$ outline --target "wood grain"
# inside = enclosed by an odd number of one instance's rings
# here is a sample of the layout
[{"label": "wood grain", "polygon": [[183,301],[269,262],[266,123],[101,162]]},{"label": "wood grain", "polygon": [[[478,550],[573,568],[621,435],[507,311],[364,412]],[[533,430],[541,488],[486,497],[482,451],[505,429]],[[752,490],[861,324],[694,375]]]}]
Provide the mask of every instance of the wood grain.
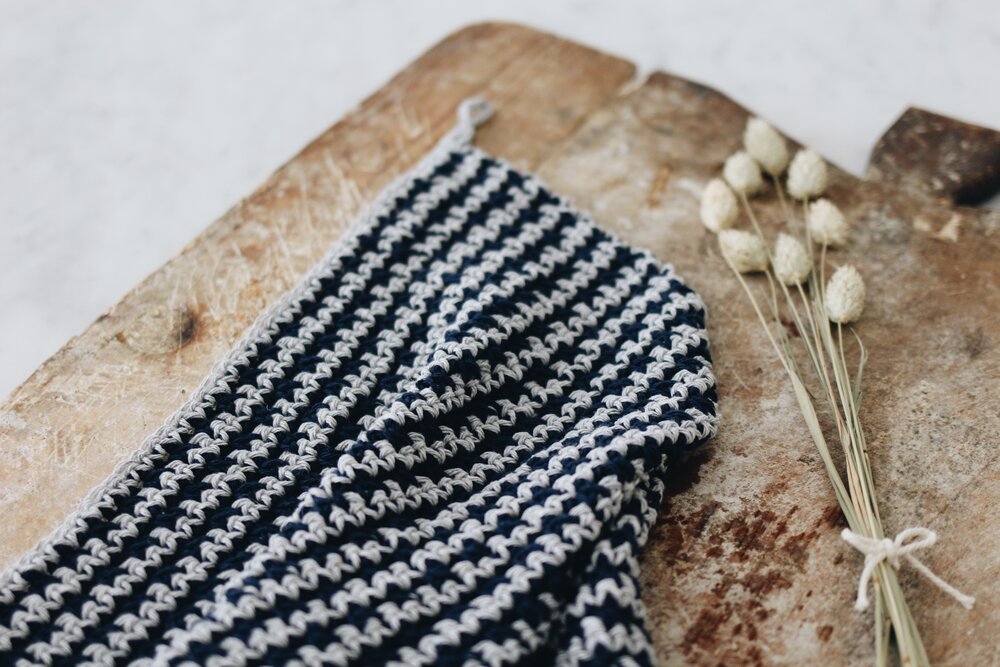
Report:
[{"label": "wood grain", "polygon": [[[709,303],[711,334],[722,396],[723,427],[712,445],[676,470],[675,483],[643,557],[644,586],[654,640],[664,664],[837,664],[871,661],[871,617],[851,609],[861,559],[840,543],[836,504],[785,382],[761,332],[697,218],[697,196],[738,142],[747,111],[708,88],[660,73],[636,81],[631,63],[519,26],[482,23],[453,34],[420,58],[299,154],[42,366],[0,409],[0,561],[7,563],[57,525],[79,500],[173,411],[265,307],[296,282],[385,184],[411,166],[451,124],[458,101],[472,94],[488,96],[499,112],[477,135],[477,144],[522,168],[537,171],[553,188],[592,212],[600,224],[672,262]],[[857,262],[872,290],[861,332],[873,353],[866,377],[865,415],[886,522],[892,531],[917,523],[939,530],[943,542],[925,555],[927,564],[961,589],[975,593],[980,601],[970,614],[909,571],[902,577],[936,665],[996,664],[1000,659],[993,628],[1000,622],[1000,536],[993,508],[1000,499],[1000,466],[994,453],[1000,420],[994,404],[1000,390],[1000,215],[951,205],[891,183],[867,183],[835,170],[830,194],[857,227],[851,248],[833,260]],[[772,194],[758,203],[768,226],[777,227],[780,215]]]}]

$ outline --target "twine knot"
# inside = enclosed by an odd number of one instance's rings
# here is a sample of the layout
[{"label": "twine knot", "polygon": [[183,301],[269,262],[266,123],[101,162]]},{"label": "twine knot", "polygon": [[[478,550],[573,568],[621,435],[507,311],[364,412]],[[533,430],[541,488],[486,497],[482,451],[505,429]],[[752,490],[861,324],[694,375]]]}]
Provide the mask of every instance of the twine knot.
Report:
[{"label": "twine knot", "polygon": [[864,567],[861,574],[855,608],[864,611],[869,605],[867,590],[876,568],[880,562],[886,561],[898,571],[902,557],[941,590],[948,594],[968,609],[972,609],[975,598],[962,593],[935,574],[914,555],[915,551],[935,545],[938,536],[931,530],[920,527],[912,527],[899,532],[895,539],[870,537],[845,529],[840,533],[843,540],[865,555]]}]

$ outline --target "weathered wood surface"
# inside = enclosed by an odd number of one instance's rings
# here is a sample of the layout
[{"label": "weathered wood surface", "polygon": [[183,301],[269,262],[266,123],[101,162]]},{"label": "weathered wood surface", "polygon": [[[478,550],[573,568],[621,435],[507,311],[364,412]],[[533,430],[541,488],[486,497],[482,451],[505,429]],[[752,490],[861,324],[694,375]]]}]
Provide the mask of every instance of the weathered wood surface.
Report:
[{"label": "weathered wood surface", "polygon": [[[672,262],[707,301],[724,421],[715,442],[681,467],[643,557],[644,589],[654,639],[664,664],[839,664],[871,661],[871,617],[851,609],[861,558],[840,542],[836,503],[777,362],[697,215],[699,189],[738,145],[747,111],[710,89],[659,73],[640,81],[625,61],[522,27],[484,23],[463,30],[444,40],[303,151],[42,366],[0,409],[0,562],[5,565],[58,524],[80,499],[180,404],[260,312],[317,260],[379,189],[414,163],[452,123],[457,102],[472,93],[489,97],[499,112],[477,135],[477,144],[531,171],[593,213],[599,223]],[[1000,424],[996,403],[1000,388],[1000,214],[957,208],[889,178],[865,183],[835,169],[830,194],[856,224],[853,244],[832,260],[856,262],[870,284],[870,300],[860,331],[870,349],[864,414],[886,523],[891,531],[918,524],[938,530],[943,542],[920,557],[952,583],[978,597],[976,610],[968,613],[909,570],[901,575],[935,664],[980,665],[1000,663],[995,628],[1000,621],[1000,532],[995,507],[1000,499],[1000,462],[995,454]],[[780,211],[770,193],[759,201],[768,226],[775,226]]]},{"label": "weathered wood surface", "polygon": [[866,175],[867,180],[893,183],[901,187],[935,196],[946,197],[958,204],[971,205],[981,203],[1000,189],[1000,132],[987,128],[970,124],[917,108],[908,108],[884,134],[873,150]]}]

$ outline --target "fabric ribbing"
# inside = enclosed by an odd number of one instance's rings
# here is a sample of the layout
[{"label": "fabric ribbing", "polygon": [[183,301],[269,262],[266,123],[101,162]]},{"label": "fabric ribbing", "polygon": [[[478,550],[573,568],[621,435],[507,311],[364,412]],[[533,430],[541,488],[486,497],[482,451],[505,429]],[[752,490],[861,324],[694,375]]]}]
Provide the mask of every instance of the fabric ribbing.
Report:
[{"label": "fabric ribbing", "polygon": [[660,502],[671,461],[710,437],[716,426],[716,398],[701,300],[666,266],[614,238],[533,178],[471,146],[472,126],[485,117],[482,105],[463,105],[459,127],[411,172],[394,184],[302,284],[269,311],[183,408],[100,487],[63,526],[0,578],[0,659],[15,664],[509,664],[653,664],[639,590],[637,557]]}]

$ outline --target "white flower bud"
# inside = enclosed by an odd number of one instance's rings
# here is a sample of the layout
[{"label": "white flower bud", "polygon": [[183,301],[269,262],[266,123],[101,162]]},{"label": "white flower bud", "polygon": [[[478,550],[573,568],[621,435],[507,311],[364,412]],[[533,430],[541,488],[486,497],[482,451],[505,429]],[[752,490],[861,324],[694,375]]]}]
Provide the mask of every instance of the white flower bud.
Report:
[{"label": "white flower bud", "polygon": [[702,222],[710,231],[715,232],[731,227],[738,215],[739,210],[738,203],[735,196],[728,186],[721,179],[715,178],[710,181],[705,188],[702,196],[700,213]]},{"label": "white flower bud", "polygon": [[818,154],[808,149],[801,149],[796,153],[789,166],[787,184],[788,190],[792,197],[799,199],[810,199],[823,193],[827,186],[828,175],[826,163]]},{"label": "white flower bud", "polygon": [[748,120],[743,137],[743,141],[746,152],[769,174],[776,177],[783,172],[789,161],[789,155],[784,138],[768,123],[762,119],[755,117]]},{"label": "white flower bud", "polygon": [[833,203],[826,199],[820,199],[811,203],[808,208],[807,224],[811,236],[818,244],[839,247],[846,243],[848,235],[848,225],[841,211]]},{"label": "white flower bud", "polygon": [[738,193],[750,196],[756,193],[761,189],[763,182],[759,166],[747,153],[740,151],[730,156],[726,161],[723,168],[723,175],[727,183]]},{"label": "white flower bud", "polygon": [[858,319],[863,311],[866,292],[864,282],[860,274],[853,266],[845,265],[837,269],[828,282],[825,293],[826,309],[830,320],[836,323],[849,323]]},{"label": "white flower bud", "polygon": [[780,233],[776,242],[773,258],[773,266],[776,277],[784,284],[790,286],[799,285],[806,280],[811,270],[812,264],[808,252],[801,242],[791,236],[784,233]]},{"label": "white flower bud", "polygon": [[762,239],[756,234],[741,230],[728,229],[719,232],[719,244],[722,255],[738,273],[745,273],[766,270],[768,263],[766,247]]}]

